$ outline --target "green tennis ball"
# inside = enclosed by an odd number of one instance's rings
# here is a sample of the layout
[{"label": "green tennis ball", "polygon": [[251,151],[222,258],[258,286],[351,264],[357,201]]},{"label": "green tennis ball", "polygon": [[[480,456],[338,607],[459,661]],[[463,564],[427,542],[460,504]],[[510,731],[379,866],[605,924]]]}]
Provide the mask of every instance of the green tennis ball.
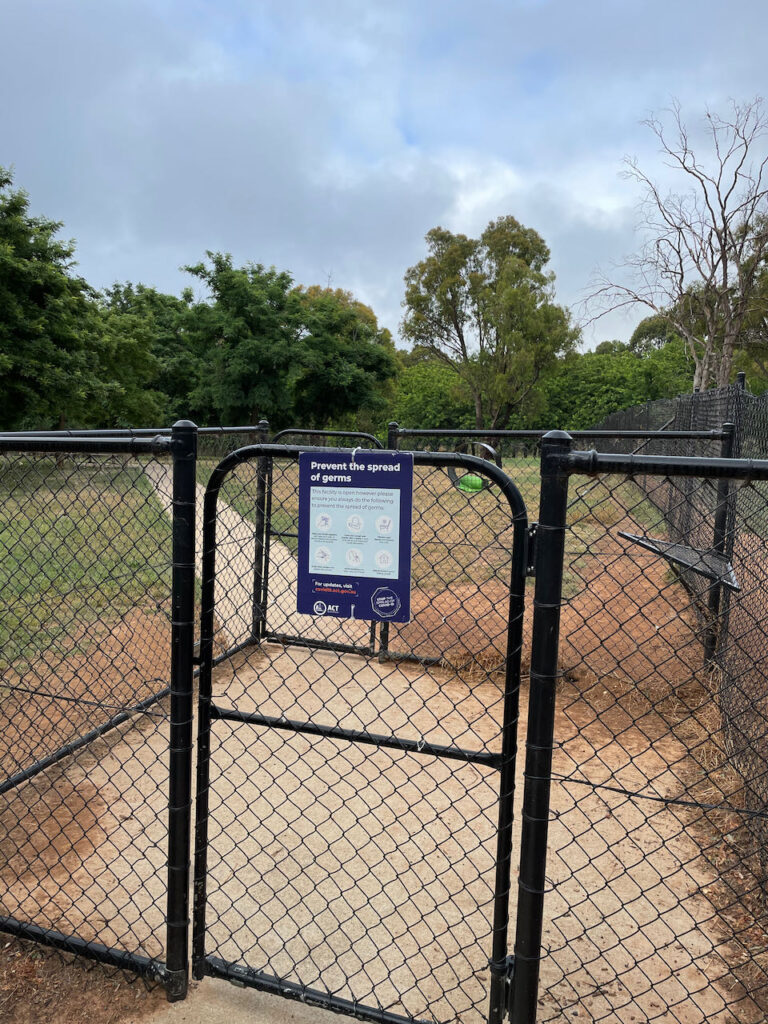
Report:
[{"label": "green tennis ball", "polygon": [[458,488],[465,493],[476,493],[482,491],[484,486],[484,482],[482,478],[476,475],[470,474],[466,474],[458,481]]}]

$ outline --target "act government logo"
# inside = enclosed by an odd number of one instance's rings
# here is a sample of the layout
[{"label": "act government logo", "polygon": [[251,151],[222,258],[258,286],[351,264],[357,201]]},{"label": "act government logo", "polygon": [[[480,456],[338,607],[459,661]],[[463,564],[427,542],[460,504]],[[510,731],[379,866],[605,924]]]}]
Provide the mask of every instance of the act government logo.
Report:
[{"label": "act government logo", "polygon": [[313,613],[321,615],[326,613],[327,607],[326,602],[319,600],[314,603],[313,608]]}]

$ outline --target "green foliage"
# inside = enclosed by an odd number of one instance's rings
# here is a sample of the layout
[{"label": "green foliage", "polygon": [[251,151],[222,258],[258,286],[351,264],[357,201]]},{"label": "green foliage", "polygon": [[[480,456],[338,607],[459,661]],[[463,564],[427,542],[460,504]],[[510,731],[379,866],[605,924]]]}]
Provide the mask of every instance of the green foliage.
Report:
[{"label": "green foliage", "polygon": [[293,421],[313,428],[342,420],[350,412],[364,408],[372,421],[386,418],[390,400],[389,382],[395,377],[397,366],[391,337],[387,329],[380,329],[373,311],[344,290],[314,287],[296,289],[300,302],[300,315],[304,333],[302,339],[304,361],[294,385]]},{"label": "green foliage", "polygon": [[559,357],[572,350],[578,332],[571,327],[567,311],[554,303],[554,275],[543,272],[549,258],[549,250],[538,233],[521,225],[514,217],[508,216],[491,222],[478,240],[452,234],[439,226],[426,235],[428,257],[406,271],[405,315],[402,325],[403,334],[454,370],[472,394],[476,427],[506,428],[513,416],[533,411],[538,405],[537,385],[545,372],[553,367]]},{"label": "green foliage", "polygon": [[472,428],[474,424],[474,412],[471,394],[461,378],[452,367],[434,360],[420,361],[407,366],[401,372],[397,381],[397,390],[393,405],[393,417],[401,426],[411,428],[451,428],[455,427]]},{"label": "green foliage", "polygon": [[693,368],[685,343],[678,337],[644,354],[632,351],[631,347],[615,342],[602,343],[595,351],[571,356],[560,364],[548,377],[542,388],[545,403],[541,412],[531,426],[553,428],[588,429],[614,411],[651,400],[690,391]]},{"label": "green foliage", "polygon": [[149,423],[165,424],[190,414],[189,395],[199,383],[205,371],[201,354],[193,346],[189,329],[193,299],[191,289],[186,289],[180,298],[162,293],[151,287],[128,284],[116,284],[102,295],[102,309],[105,322],[112,325],[114,332],[131,339],[141,350],[141,366],[139,372],[142,390],[152,401],[155,411],[133,408],[131,417],[125,409],[124,414],[132,424]]},{"label": "green foliage", "polygon": [[192,348],[200,353],[206,368],[190,396],[190,411],[202,419],[234,424],[255,423],[263,415],[278,425],[292,406],[293,389],[303,354],[298,298],[292,293],[292,280],[289,274],[251,263],[239,268],[234,267],[230,255],[208,252],[208,262],[184,268],[207,286],[212,301],[196,303],[190,311],[189,331]]},{"label": "green foliage", "polygon": [[55,239],[61,224],[29,213],[29,199],[22,190],[14,189],[12,175],[0,167],[0,385],[3,394],[2,423],[5,428],[16,429],[59,426],[87,420],[90,404],[105,397],[98,371],[98,345],[90,324],[93,294],[84,280],[72,274],[74,244]]},{"label": "green foliage", "polygon": [[390,333],[379,328],[373,311],[342,290],[294,287],[290,274],[256,264],[234,267],[230,256],[208,252],[208,261],[186,269],[209,287],[210,300],[190,306],[186,314],[187,351],[198,363],[195,385],[189,395],[189,413],[200,419],[225,423],[253,423],[265,415],[275,428],[298,423],[315,427],[327,426],[365,407],[370,415],[384,418],[388,404],[387,383],[397,373]]}]

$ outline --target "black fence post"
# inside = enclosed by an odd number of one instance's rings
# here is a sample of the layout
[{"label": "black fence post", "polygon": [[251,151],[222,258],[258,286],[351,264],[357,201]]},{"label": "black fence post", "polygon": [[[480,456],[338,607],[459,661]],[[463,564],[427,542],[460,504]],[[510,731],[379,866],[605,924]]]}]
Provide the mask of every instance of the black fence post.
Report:
[{"label": "black fence post", "polygon": [[386,446],[388,450],[398,450],[399,432],[399,424],[395,421],[388,422],[387,435],[387,442]]},{"label": "black fence post", "polygon": [[[265,570],[265,517],[268,471],[268,460],[261,456],[257,461],[257,473],[256,504],[254,524],[255,545],[252,602],[252,621],[251,639],[255,644],[263,637],[266,629],[266,610],[267,582]],[[262,419],[258,425],[260,443],[267,443],[269,439],[270,427],[268,420]]]},{"label": "black fence post", "polygon": [[[386,655],[389,649],[389,637],[390,627],[388,622],[381,622],[379,629],[379,646],[378,657],[380,661],[386,660]],[[399,434],[399,424],[395,421],[389,421],[387,429],[387,438],[386,449],[394,451],[398,450]],[[372,627],[371,640],[370,640],[372,652],[375,652],[375,630],[376,626],[374,622]]]},{"label": "black fence post", "polygon": [[[713,537],[713,551],[725,557],[728,547],[728,534],[730,481],[724,477],[717,480],[717,502],[715,511]],[[722,621],[720,617],[722,605],[723,587],[721,582],[715,580],[709,590],[708,607],[712,620],[707,630],[705,638],[705,662],[711,662],[719,645]],[[724,458],[732,458],[736,428],[734,423],[725,423],[722,428],[723,434],[721,442],[720,456]]]},{"label": "black fence post", "polygon": [[541,494],[537,542],[529,698],[516,933],[510,1011],[511,1024],[536,1024],[547,851],[559,638],[568,489],[568,475],[562,467],[562,458],[571,451],[573,441],[565,431],[551,431],[541,441]]},{"label": "black fence post", "polygon": [[191,800],[194,631],[195,603],[195,534],[197,427],[190,421],[182,420],[174,424],[172,430],[173,480],[172,557],[172,641],[171,664],[168,828],[168,861],[166,987],[168,1001],[185,999],[188,985],[188,964]]}]

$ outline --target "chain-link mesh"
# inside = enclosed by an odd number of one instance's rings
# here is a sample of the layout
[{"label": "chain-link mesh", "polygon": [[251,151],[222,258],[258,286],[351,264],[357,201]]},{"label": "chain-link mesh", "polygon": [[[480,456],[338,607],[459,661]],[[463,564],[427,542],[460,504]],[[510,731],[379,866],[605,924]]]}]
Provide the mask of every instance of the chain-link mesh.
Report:
[{"label": "chain-link mesh", "polygon": [[[714,542],[717,480],[646,475],[630,479],[617,476],[572,477],[568,510],[548,867],[548,885],[541,971],[540,1020],[662,1021],[758,1024],[768,1013],[768,941],[765,916],[766,756],[768,733],[765,699],[765,571],[768,566],[765,484],[740,488],[732,570]],[[713,631],[721,634],[720,661],[704,661]]]},{"label": "chain-link mesh", "polygon": [[171,521],[171,464],[169,456],[77,454],[59,448],[54,452],[0,454],[0,586],[3,595],[0,633],[0,931],[8,920],[157,961],[164,960],[167,845],[170,651]]},{"label": "chain-link mesh", "polygon": [[[265,637],[219,663],[212,676],[213,718],[199,829],[205,829],[207,904],[204,909],[205,971],[265,985],[271,978],[274,992],[354,1002],[359,1012],[390,1013],[421,1020],[479,1022],[488,1018],[496,874],[505,676],[516,701],[517,682],[511,674],[519,649],[507,651],[513,523],[509,502],[496,486],[471,495],[460,491],[442,467],[417,465],[414,472],[412,622],[397,628],[396,647],[409,658],[352,654],[372,644],[368,622],[296,613],[297,544],[286,528],[271,543]],[[216,513],[214,624],[218,650],[236,648],[252,635],[254,549],[259,545],[254,523],[260,522],[259,462],[269,479],[272,529],[297,522],[297,461],[277,456],[240,464],[222,483]],[[334,728],[359,732],[359,741],[326,733]],[[276,643],[270,633],[294,639]],[[434,654],[436,664],[418,660]],[[505,910],[509,884],[502,891]]]}]

